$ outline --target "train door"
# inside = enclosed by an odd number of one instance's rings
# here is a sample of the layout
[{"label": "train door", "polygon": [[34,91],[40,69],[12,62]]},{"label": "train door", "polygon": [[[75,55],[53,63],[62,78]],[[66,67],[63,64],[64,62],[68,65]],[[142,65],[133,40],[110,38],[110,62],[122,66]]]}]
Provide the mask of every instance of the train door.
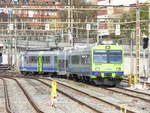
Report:
[{"label": "train door", "polygon": [[2,56],[2,53],[0,53],[0,64],[2,64],[2,58],[3,60]]},{"label": "train door", "polygon": [[42,72],[43,70],[43,58],[42,54],[39,54],[37,60],[37,68],[38,72]]},{"label": "train door", "polygon": [[22,56],[21,54],[19,63],[20,67],[25,67],[25,61],[27,61],[27,57],[23,55]]},{"label": "train door", "polygon": [[66,73],[68,66],[68,60],[66,55],[67,54],[63,52],[61,53],[60,53],[58,61],[58,66],[59,70],[58,68],[60,74],[62,75],[66,74]]},{"label": "train door", "polygon": [[65,50],[64,61],[65,73],[67,72],[68,66],[68,59],[67,52]]}]

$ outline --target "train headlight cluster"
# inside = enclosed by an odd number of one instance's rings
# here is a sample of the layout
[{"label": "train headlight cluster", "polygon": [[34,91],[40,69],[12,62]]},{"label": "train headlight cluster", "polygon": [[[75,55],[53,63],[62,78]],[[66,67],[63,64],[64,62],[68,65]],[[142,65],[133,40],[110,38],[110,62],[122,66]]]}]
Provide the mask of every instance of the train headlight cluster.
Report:
[{"label": "train headlight cluster", "polygon": [[112,77],[115,78],[116,74],[114,73],[112,73]]},{"label": "train headlight cluster", "polygon": [[116,71],[121,71],[121,69],[122,68],[118,67],[117,66]]},{"label": "train headlight cluster", "polygon": [[94,69],[97,71],[100,71],[100,68],[98,67]]}]

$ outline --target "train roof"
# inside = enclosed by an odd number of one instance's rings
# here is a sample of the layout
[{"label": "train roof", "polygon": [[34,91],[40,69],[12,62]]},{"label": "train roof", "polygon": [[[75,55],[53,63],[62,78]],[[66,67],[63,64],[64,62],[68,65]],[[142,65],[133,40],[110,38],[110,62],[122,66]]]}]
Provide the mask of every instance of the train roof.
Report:
[{"label": "train roof", "polygon": [[64,48],[64,50],[60,50],[46,51],[27,51],[22,54],[27,55],[32,55],[43,54],[47,55],[45,54],[59,54],[57,53],[62,54],[66,51],[68,52],[66,53],[79,52],[84,52],[88,51],[86,52],[96,49],[108,50],[106,49],[111,50],[117,50],[115,49],[119,50],[117,49],[122,50],[123,50],[121,46],[117,45],[110,45],[106,44],[108,45],[104,45],[100,44],[102,45],[98,45],[86,46],[81,46],[68,48]]},{"label": "train roof", "polygon": [[107,49],[112,50],[118,49],[116,50],[120,49],[118,50],[123,50],[123,48],[121,46],[117,45],[98,45],[91,48],[94,49],[104,49],[102,50],[106,49],[107,51]]},{"label": "train roof", "polygon": [[28,51],[21,54],[27,55],[31,55],[44,54],[57,54],[59,52],[57,51]]},{"label": "train roof", "polygon": [[107,49],[112,49],[113,50],[118,49],[123,50],[121,46],[117,45],[110,45],[106,44],[108,45],[97,45],[87,46],[77,47],[70,49],[66,50],[69,51],[88,51],[94,49],[104,49],[102,50]]}]

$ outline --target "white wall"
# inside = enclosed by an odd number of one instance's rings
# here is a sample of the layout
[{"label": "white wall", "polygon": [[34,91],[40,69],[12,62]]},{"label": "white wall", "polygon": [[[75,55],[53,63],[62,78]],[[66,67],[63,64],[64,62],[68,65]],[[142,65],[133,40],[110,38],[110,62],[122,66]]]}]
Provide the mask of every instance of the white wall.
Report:
[{"label": "white wall", "polygon": [[[136,72],[136,59],[134,55],[132,62],[129,55],[125,55],[124,62],[124,70],[125,74],[130,74],[132,72],[134,75]],[[144,63],[146,68],[145,67],[147,73],[148,70],[147,67],[148,63],[148,59],[146,58],[145,62],[143,58],[140,58],[140,74],[142,77],[143,73],[143,67]],[[134,64],[132,66],[134,67],[131,68],[131,64],[130,63]]]},{"label": "white wall", "polygon": [[2,64],[8,64],[8,55],[7,54],[3,54],[2,57]]}]

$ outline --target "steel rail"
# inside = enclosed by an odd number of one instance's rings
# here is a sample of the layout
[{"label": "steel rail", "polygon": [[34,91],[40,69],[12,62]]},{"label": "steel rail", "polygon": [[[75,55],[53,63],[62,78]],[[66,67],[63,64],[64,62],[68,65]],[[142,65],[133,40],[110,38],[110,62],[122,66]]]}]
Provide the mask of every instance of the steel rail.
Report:
[{"label": "steel rail", "polygon": [[[129,78],[127,77],[129,76],[125,76],[125,79],[122,81],[128,83]],[[140,83],[146,83],[149,87],[150,85],[150,83],[146,81],[140,81]],[[139,78],[142,79],[142,77]],[[144,78],[143,77],[143,79],[144,79]]]},{"label": "steel rail", "polygon": [[15,113],[11,110],[10,105],[9,97],[8,93],[6,81],[2,78],[0,78],[2,81],[3,79],[4,90],[5,102],[5,106],[7,113]]},{"label": "steel rail", "polygon": [[33,107],[36,111],[38,113],[43,113],[45,112],[41,111],[33,101],[27,92],[23,87],[18,81],[18,80],[15,79],[11,77],[6,77],[6,78],[14,80],[21,89],[28,100]]},{"label": "steel rail", "polygon": [[147,94],[142,92],[138,92],[136,91],[123,88],[117,87],[116,88],[126,91],[128,91],[132,93],[136,93],[139,94],[137,93],[143,94],[143,95],[142,97],[139,96],[134,96],[136,95],[129,94],[125,92],[120,91],[113,89],[101,87],[102,88],[106,90],[107,90],[118,93],[131,97],[140,99],[146,102],[150,103],[150,100],[143,98],[142,98],[143,96],[144,97],[145,94],[146,95],[150,96],[150,94]]},{"label": "steel rail", "polygon": [[[145,95],[150,96],[150,94],[142,92],[136,91],[129,89],[118,87],[117,88],[128,90],[128,91],[136,93]],[[146,84],[147,85],[150,87],[150,83],[141,81],[139,82],[144,84],[145,82]],[[126,78],[125,80],[122,81],[125,82],[127,83],[128,82]]]},{"label": "steel rail", "polygon": [[10,70],[12,66],[8,65],[0,65],[0,70]]},{"label": "steel rail", "polygon": [[124,90],[125,90],[139,94],[143,94],[143,97],[145,95],[150,96],[150,94],[146,93],[133,90],[124,88],[118,87],[117,88]]}]

